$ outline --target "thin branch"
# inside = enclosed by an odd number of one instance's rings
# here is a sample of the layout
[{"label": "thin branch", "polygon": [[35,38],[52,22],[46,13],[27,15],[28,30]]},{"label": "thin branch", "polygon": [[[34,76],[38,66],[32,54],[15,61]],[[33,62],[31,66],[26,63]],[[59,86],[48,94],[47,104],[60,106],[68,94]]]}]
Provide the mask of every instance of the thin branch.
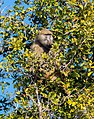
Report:
[{"label": "thin branch", "polygon": [[[75,53],[68,63],[66,64],[63,70],[64,72],[68,66],[68,65],[72,63],[74,58],[77,54],[77,52],[75,52]],[[80,45],[80,47],[79,45],[77,50],[79,50],[79,47],[80,49],[82,45],[86,39],[84,39]]]},{"label": "thin branch", "polygon": [[35,82],[35,90],[36,88],[35,92],[36,90],[37,100],[39,112],[39,119],[42,119],[42,107],[40,101],[38,91],[38,89]]},{"label": "thin branch", "polygon": [[8,6],[5,6],[1,11],[0,9],[0,14],[2,14],[7,7],[8,9]]},{"label": "thin branch", "polygon": [[31,96],[29,93],[28,95],[27,95],[34,104],[38,106],[36,102]]}]

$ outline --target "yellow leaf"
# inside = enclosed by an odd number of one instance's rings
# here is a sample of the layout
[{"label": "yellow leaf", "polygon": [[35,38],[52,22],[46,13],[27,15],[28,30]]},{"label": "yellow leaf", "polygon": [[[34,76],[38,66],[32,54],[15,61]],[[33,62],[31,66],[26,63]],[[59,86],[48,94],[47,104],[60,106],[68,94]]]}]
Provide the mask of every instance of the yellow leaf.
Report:
[{"label": "yellow leaf", "polygon": [[20,93],[20,92],[19,90],[18,92],[15,93],[19,95]]},{"label": "yellow leaf", "polygon": [[70,105],[74,102],[72,100],[68,99],[68,104]]},{"label": "yellow leaf", "polygon": [[2,63],[0,63],[0,68],[2,68]]},{"label": "yellow leaf", "polygon": [[83,9],[83,5],[81,4],[79,5],[81,9]]},{"label": "yellow leaf", "polygon": [[91,66],[91,68],[94,68],[94,66]]},{"label": "yellow leaf", "polygon": [[71,1],[75,3],[76,1],[77,0],[73,0]]},{"label": "yellow leaf", "polygon": [[72,102],[72,106],[75,106],[76,104],[76,102]]},{"label": "yellow leaf", "polygon": [[89,76],[94,72],[92,71],[88,73],[88,77]]},{"label": "yellow leaf", "polygon": [[75,38],[73,38],[72,41],[73,43],[77,43],[77,39]]}]

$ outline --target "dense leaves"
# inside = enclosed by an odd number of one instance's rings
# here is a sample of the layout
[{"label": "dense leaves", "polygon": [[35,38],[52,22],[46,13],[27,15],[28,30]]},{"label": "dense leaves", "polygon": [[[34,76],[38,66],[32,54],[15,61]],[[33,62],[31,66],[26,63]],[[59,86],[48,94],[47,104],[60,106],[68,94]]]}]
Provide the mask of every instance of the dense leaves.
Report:
[{"label": "dense leaves", "polygon": [[[16,0],[12,11],[9,9],[5,15],[1,15],[0,18],[1,31],[0,34],[2,38],[2,45],[1,53],[4,57],[0,64],[1,73],[5,72],[5,76],[3,73],[3,77],[12,78],[15,91],[12,101],[10,99],[9,103],[13,109],[9,114],[1,116],[2,117],[6,116],[6,119],[13,118],[24,119],[48,119],[52,118],[57,119],[92,119],[94,118],[94,61],[94,1],[91,2],[88,0],[79,1],[75,0],[49,0],[36,0],[31,2],[31,0]],[[47,28],[52,30],[54,39],[54,42],[50,51],[48,54],[44,53],[42,55],[42,59],[37,58],[35,54],[30,50],[30,45],[32,45],[33,41],[37,34],[39,29],[43,28],[41,27]],[[0,102],[0,109],[5,110],[1,104],[2,100]],[[10,106],[7,106],[8,110],[9,110]]]}]

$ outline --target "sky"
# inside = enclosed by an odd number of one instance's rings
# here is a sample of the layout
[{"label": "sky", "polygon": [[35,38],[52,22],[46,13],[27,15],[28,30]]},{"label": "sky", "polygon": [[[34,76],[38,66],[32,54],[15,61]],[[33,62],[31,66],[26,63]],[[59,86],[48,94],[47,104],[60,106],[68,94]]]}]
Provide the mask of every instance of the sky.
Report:
[{"label": "sky", "polygon": [[11,8],[12,8],[13,4],[14,4],[15,0],[4,0],[4,5],[2,6],[7,7],[5,10],[6,12],[6,9]]},{"label": "sky", "polygon": [[[12,78],[10,79],[7,78],[5,79],[1,77],[0,78],[0,98],[1,100],[3,95],[3,97],[7,97],[8,92],[10,95],[10,92],[12,96],[15,91],[14,87],[13,89],[13,84],[12,83],[13,79]],[[4,11],[2,13],[3,16],[4,12],[5,14],[8,9],[12,9],[14,5],[14,3],[16,0],[0,0],[0,4],[2,1],[4,1],[4,4],[1,6],[0,11]],[[4,94],[2,91],[2,81],[8,82],[11,84],[9,86],[5,86]],[[4,56],[0,55],[0,63],[1,61],[3,57]],[[0,114],[5,113],[2,111],[0,111]],[[1,38],[0,40],[1,42]],[[32,1],[33,0],[31,0],[31,1]]]},{"label": "sky", "polygon": [[[13,93],[14,92],[13,83],[12,85],[12,80],[10,79],[5,79],[5,82],[6,81],[10,83],[11,84],[7,87],[4,87],[7,89],[3,92],[5,93],[2,93],[2,86],[0,86],[0,99],[2,96],[6,96],[7,92],[9,93]],[[3,13],[7,11],[8,9],[12,9],[12,7],[14,4],[15,0],[4,0],[4,3],[2,7],[0,8],[1,12],[3,9]],[[0,78],[0,82],[4,81],[4,79],[1,77]],[[1,54],[0,56],[0,61],[1,61],[3,57],[2,56]],[[2,111],[0,111],[0,114],[5,113]],[[3,1],[3,0],[0,0],[0,2]],[[0,38],[0,40],[1,40],[1,39]]]},{"label": "sky", "polygon": [[[0,0],[0,3],[2,3],[4,1],[4,4],[1,6],[0,11],[3,11],[3,13],[6,12],[8,9],[11,9],[14,4],[15,0]],[[0,4],[1,5],[1,4]]]},{"label": "sky", "polygon": [[[2,13],[3,16],[4,12],[5,14],[8,9],[12,9],[15,4],[14,3],[16,0],[0,0],[0,4],[2,1],[4,1],[4,4],[1,6],[0,11],[4,11]],[[7,81],[12,84],[7,88],[7,91],[5,91],[5,95],[8,90],[9,94],[11,92],[13,92],[13,84],[11,83],[12,81],[12,79],[7,79],[4,81]],[[0,95],[4,95],[2,93],[2,89],[0,85]],[[1,61],[3,57],[4,56],[0,55],[0,63]],[[0,77],[0,82],[4,80],[2,77]],[[0,40],[1,42],[1,38]],[[32,1],[33,0],[31,0],[31,1]]]}]

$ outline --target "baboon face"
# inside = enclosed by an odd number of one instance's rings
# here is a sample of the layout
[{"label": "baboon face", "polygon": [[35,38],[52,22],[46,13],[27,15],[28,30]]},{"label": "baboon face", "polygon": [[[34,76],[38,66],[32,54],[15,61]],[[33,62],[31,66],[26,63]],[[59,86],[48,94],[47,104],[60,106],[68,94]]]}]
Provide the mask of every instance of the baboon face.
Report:
[{"label": "baboon face", "polygon": [[38,36],[38,40],[39,40],[41,44],[46,45],[52,45],[53,41],[53,38],[51,34],[39,34]]},{"label": "baboon face", "polygon": [[30,48],[35,52],[37,52],[35,53],[39,55],[37,56],[42,56],[40,55],[44,52],[48,53],[53,43],[53,41],[52,32],[47,29],[41,29],[43,30],[39,31],[38,35],[36,37],[35,41],[31,46]]}]

